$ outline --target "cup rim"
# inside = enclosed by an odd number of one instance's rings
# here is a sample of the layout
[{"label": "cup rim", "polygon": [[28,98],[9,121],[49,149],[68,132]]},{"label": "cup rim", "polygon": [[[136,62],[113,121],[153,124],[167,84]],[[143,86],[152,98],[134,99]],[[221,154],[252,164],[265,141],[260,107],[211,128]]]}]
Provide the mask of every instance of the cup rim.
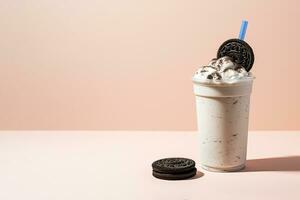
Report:
[{"label": "cup rim", "polygon": [[204,81],[193,77],[192,79],[193,83],[201,85],[217,87],[224,87],[242,85],[248,84],[253,82],[254,79],[256,79],[256,77],[252,76],[250,77],[249,77],[235,81],[231,82],[217,81],[208,80],[204,80]]}]

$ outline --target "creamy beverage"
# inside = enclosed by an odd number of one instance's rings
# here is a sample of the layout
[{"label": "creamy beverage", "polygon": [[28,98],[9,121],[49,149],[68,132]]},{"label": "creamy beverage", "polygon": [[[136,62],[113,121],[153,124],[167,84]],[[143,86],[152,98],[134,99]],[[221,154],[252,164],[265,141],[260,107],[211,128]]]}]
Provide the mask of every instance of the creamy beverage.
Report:
[{"label": "creamy beverage", "polygon": [[195,74],[193,78],[194,86],[194,92],[196,97],[197,120],[199,133],[200,163],[203,168],[213,171],[236,171],[244,168],[246,159],[249,112],[250,97],[253,79],[253,76],[241,66],[233,62],[230,57],[223,57],[211,61],[208,66],[201,67]]}]

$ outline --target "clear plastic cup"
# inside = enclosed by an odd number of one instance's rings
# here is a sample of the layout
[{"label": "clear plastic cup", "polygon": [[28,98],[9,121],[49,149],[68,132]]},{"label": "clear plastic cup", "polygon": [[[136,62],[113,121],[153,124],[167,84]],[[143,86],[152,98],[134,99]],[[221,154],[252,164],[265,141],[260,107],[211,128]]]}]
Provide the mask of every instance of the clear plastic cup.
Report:
[{"label": "clear plastic cup", "polygon": [[243,169],[245,165],[247,150],[248,124],[249,120],[249,113],[250,97],[252,88],[253,78],[249,78],[235,83],[228,84],[224,83],[222,84],[206,83],[200,82],[194,79],[194,93],[196,96],[196,103],[197,119],[200,153],[200,163],[202,168],[211,171],[237,171]]}]

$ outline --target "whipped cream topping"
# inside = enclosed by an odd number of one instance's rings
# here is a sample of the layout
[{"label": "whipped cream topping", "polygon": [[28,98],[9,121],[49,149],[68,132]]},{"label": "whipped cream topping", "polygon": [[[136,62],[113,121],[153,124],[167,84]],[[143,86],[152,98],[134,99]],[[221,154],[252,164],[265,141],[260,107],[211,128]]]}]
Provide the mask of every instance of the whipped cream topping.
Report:
[{"label": "whipped cream topping", "polygon": [[249,79],[253,79],[252,73],[251,72],[247,72],[244,67],[234,62],[233,62],[231,58],[227,56],[217,59],[215,58],[211,60],[207,66],[203,66],[198,69],[194,75],[193,78],[194,81],[204,82],[211,83],[233,83]]}]

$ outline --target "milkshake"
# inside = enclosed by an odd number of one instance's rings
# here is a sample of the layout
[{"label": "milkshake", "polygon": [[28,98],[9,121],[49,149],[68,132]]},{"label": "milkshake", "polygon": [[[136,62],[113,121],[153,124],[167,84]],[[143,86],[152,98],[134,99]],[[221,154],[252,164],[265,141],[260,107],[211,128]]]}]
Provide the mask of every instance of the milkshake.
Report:
[{"label": "milkshake", "polygon": [[[198,127],[200,158],[200,164],[202,168],[211,171],[237,171],[243,169],[245,165],[247,150],[247,141],[249,116],[250,96],[254,77],[250,71],[254,61],[253,51],[249,45],[243,41],[238,39],[231,39],[222,44],[218,51],[218,58],[213,59],[205,66],[200,67],[193,76],[194,92],[196,99],[197,123]],[[236,48],[240,45],[244,46],[241,48]]]}]

